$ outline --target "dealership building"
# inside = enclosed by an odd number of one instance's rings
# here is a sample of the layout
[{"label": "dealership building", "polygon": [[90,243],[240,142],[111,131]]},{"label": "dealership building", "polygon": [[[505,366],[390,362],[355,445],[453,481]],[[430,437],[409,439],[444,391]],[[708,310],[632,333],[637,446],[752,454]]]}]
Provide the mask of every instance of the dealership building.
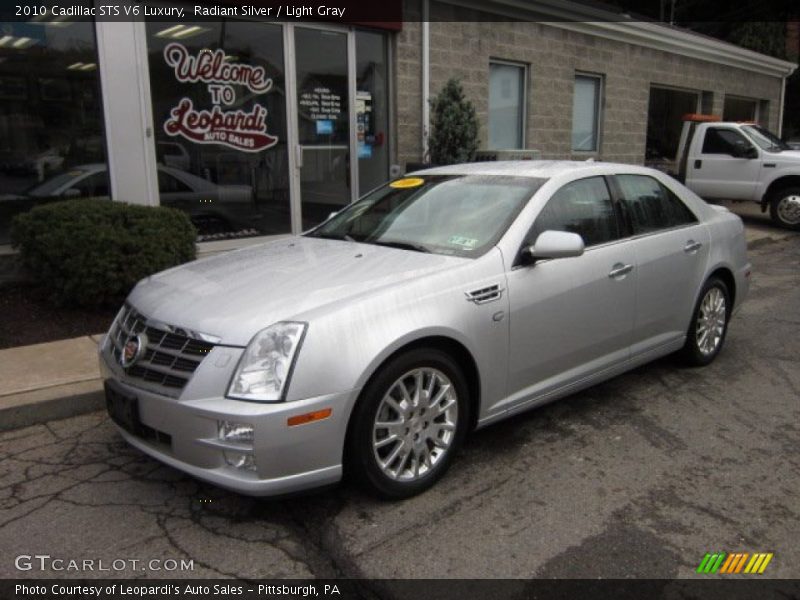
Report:
[{"label": "dealership building", "polygon": [[408,0],[402,3],[402,20],[378,22],[280,20],[232,13],[214,20],[200,19],[117,21],[35,15],[24,21],[0,23],[0,246],[7,245],[12,215],[54,198],[103,197],[131,203],[172,206],[188,212],[199,229],[200,252],[212,252],[273,236],[301,232],[426,156],[429,100],[451,76],[459,79],[477,110],[482,157],[498,150],[535,150],[544,158],[660,163],[674,155],[684,112],[714,113],[726,119],[758,121],[780,135],[786,78],[796,65],[664,24],[636,20],[579,3],[512,0]]}]

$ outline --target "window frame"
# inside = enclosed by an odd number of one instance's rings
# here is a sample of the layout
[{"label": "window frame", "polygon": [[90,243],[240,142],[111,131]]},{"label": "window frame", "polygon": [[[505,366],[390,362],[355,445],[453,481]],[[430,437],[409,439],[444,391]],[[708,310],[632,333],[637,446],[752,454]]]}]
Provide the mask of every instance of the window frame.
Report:
[{"label": "window frame", "polygon": [[[511,149],[522,150],[527,148],[528,101],[529,97],[528,89],[530,80],[528,63],[491,57],[489,57],[489,84],[487,94],[487,139],[486,143],[489,150],[496,150]],[[491,70],[494,65],[515,67],[522,69],[522,79],[520,109],[520,117],[521,139],[519,148],[493,148],[490,146],[491,138],[491,122],[490,118],[491,110],[491,87],[490,83],[491,77]]]},{"label": "window frame", "polygon": [[[595,73],[576,70],[574,74],[573,83],[573,111],[570,135],[570,145],[572,153],[581,154],[594,154],[599,153],[602,145],[602,135],[603,129],[602,124],[605,84],[605,75],[600,73]],[[572,140],[575,125],[574,114],[574,106],[576,95],[576,84],[579,77],[597,80],[598,84],[596,91],[596,107],[594,116],[595,120],[596,136],[594,148],[589,150],[585,149],[576,149]]]}]

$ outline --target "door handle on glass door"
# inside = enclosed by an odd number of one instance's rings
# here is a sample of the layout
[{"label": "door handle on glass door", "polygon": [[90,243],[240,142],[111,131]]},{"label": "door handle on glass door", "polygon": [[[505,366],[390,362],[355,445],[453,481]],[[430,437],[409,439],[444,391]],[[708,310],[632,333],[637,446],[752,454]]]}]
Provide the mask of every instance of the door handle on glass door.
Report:
[{"label": "door handle on glass door", "polygon": [[613,265],[612,269],[609,273],[609,278],[616,279],[621,279],[633,270],[633,266],[634,265],[630,264],[617,263]]},{"label": "door handle on glass door", "polygon": [[702,247],[702,243],[696,242],[693,240],[689,240],[686,244],[684,248],[684,252],[689,253],[694,253]]}]

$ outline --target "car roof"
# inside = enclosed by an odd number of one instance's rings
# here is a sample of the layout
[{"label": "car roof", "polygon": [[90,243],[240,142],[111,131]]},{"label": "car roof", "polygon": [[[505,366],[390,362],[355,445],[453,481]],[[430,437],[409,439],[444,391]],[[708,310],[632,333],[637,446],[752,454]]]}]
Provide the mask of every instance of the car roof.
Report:
[{"label": "car roof", "polygon": [[433,168],[412,172],[419,175],[509,175],[550,179],[559,175],[572,174],[594,175],[618,173],[653,173],[653,169],[627,164],[602,162],[589,160],[585,161],[550,160],[520,160],[518,161],[489,161],[459,164]]}]

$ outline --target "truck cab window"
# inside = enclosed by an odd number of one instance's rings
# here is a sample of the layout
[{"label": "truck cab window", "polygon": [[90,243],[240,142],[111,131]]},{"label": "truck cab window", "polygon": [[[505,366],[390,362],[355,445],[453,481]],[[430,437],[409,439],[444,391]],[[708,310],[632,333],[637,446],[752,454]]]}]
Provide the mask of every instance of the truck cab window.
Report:
[{"label": "truck cab window", "polygon": [[734,155],[736,146],[751,147],[752,145],[743,135],[734,130],[722,128],[709,128],[706,133],[703,143],[702,150],[702,154],[719,154]]}]

